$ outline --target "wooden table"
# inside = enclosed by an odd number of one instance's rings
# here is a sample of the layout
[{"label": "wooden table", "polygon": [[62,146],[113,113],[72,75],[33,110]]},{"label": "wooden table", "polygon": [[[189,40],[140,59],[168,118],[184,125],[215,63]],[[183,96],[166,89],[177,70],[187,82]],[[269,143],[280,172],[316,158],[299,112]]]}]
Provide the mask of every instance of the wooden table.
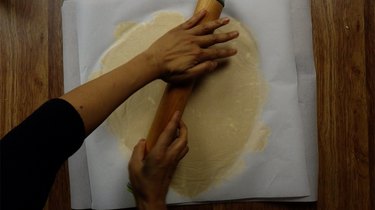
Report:
[{"label": "wooden table", "polygon": [[[375,134],[375,99],[375,0],[312,0],[312,15],[315,59],[317,74],[319,149],[319,199],[317,203],[230,203],[203,205],[191,207],[175,207],[170,209],[190,209],[213,210],[236,209],[281,210],[291,209],[366,210],[375,209]],[[62,72],[61,11],[62,0],[1,0],[0,9],[0,137],[14,127],[47,99],[60,96],[63,92]],[[70,209],[68,169],[66,163],[60,171],[45,208],[51,210]]]}]

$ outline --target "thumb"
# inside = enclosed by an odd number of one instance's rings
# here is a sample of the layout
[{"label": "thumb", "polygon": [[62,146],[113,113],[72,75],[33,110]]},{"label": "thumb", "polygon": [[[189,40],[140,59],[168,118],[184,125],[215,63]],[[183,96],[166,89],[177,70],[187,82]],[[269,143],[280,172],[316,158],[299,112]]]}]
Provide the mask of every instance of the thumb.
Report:
[{"label": "thumb", "polygon": [[140,162],[144,160],[146,147],[146,143],[145,139],[141,139],[135,147],[134,147],[132,155],[131,160],[136,162]]}]

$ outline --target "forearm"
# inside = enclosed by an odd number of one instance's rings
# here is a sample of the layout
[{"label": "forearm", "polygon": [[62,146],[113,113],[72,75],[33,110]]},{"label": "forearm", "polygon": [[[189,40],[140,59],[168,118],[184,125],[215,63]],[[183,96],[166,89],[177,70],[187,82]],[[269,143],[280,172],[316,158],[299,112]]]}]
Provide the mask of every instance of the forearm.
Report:
[{"label": "forearm", "polygon": [[207,12],[203,12],[198,13],[189,20],[171,30],[154,43],[143,53],[139,55],[127,63],[104,75],[77,88],[61,97],[73,105],[82,117],[85,127],[86,134],[89,134],[99,125],[122,103],[131,95],[136,91],[148,83],[157,78],[162,77],[170,81],[180,81],[190,79],[211,71],[216,68],[216,59],[225,58],[236,54],[236,50],[227,48],[222,49],[212,48],[207,48],[218,43],[226,42],[237,37],[238,33],[234,32],[211,35],[204,35],[208,31],[212,31],[228,23],[229,19],[225,18],[207,23],[201,26],[197,25]]},{"label": "forearm", "polygon": [[130,96],[145,85],[158,77],[156,67],[151,64],[147,55],[144,53],[137,56],[129,62],[118,67],[112,71],[79,87],[64,95],[61,98],[67,101],[74,106],[81,116],[85,126],[85,130],[87,135],[89,134],[97,127],[122,103]]}]

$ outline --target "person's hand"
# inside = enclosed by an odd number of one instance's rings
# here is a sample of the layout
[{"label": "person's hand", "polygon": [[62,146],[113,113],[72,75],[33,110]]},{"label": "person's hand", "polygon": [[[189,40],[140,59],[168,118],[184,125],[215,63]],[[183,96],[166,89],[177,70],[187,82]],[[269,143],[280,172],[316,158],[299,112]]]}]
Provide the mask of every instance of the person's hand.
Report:
[{"label": "person's hand", "polygon": [[218,43],[226,42],[235,38],[239,35],[237,31],[227,32],[229,33],[210,34],[222,26],[229,23],[229,18],[223,18],[205,23],[199,25],[199,23],[205,16],[207,12],[205,11],[201,11],[182,24],[173,29],[168,32],[149,47],[145,52],[148,56],[153,64],[159,72],[160,78],[168,82],[178,82],[190,79],[211,71],[215,69],[217,65],[216,59],[224,58],[235,55],[237,51],[235,49],[223,48],[209,48],[209,47]]},{"label": "person's hand", "polygon": [[139,142],[135,147],[129,163],[129,174],[133,192],[139,209],[166,209],[165,200],[172,177],[179,162],[186,154],[188,152],[187,139],[187,128],[180,118],[181,118],[181,114],[176,112],[160,136],[154,147],[147,155],[146,152],[146,143],[144,139]]}]

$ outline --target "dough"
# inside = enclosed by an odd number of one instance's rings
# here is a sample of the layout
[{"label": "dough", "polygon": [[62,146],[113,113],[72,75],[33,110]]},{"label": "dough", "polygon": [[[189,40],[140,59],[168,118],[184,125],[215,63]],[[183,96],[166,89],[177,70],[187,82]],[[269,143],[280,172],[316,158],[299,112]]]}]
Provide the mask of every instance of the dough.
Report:
[{"label": "dough", "polygon": [[[236,30],[240,31],[240,37],[234,41],[216,46],[220,47],[230,45],[238,50],[238,55],[223,61],[218,70],[201,79],[197,82],[184,113],[183,118],[189,129],[189,153],[181,162],[176,172],[171,186],[178,193],[185,196],[193,197],[207,190],[215,184],[219,184],[229,176],[240,172],[243,161],[240,157],[245,152],[260,152],[267,146],[268,128],[261,123],[259,119],[265,99],[267,89],[259,71],[259,59],[256,44],[250,33],[236,20],[231,17],[231,23],[218,31],[222,32]],[[121,141],[125,151],[129,152],[140,139],[146,137],[154,116],[165,86],[163,81],[158,80],[151,83],[140,90],[132,96],[123,104],[108,118],[107,123],[110,129]],[[184,17],[180,13],[166,12],[158,12],[151,22],[140,24],[121,24],[116,33],[118,38],[114,45],[107,50],[101,60],[101,69],[94,74],[97,76],[103,74],[123,63],[145,50],[149,45],[166,32],[184,21]],[[119,32],[123,32],[120,37]]]}]

